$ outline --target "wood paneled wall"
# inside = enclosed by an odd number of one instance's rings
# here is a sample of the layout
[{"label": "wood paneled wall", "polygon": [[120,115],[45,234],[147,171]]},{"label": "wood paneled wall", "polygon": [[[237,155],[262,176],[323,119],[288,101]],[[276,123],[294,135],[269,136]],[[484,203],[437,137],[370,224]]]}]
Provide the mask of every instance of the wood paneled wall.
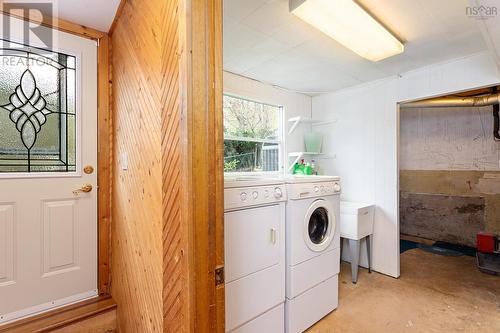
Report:
[{"label": "wood paneled wall", "polygon": [[162,53],[163,63],[163,79],[161,83],[162,119],[162,139],[161,144],[162,156],[163,224],[163,314],[164,332],[189,332],[188,311],[189,278],[188,273],[188,249],[187,226],[182,224],[180,188],[187,189],[181,178],[182,163],[181,158],[181,135],[180,131],[181,117],[180,78],[180,67],[179,26],[182,14],[179,10],[182,0],[168,0],[163,14],[164,20],[161,44],[164,48]]},{"label": "wood paneled wall", "polygon": [[[163,35],[166,31],[163,20],[167,10],[165,6],[171,1],[157,0],[127,0],[124,5],[112,33],[112,94],[114,117],[114,169],[113,192],[112,262],[111,294],[118,304],[117,321],[120,332],[163,332],[162,308],[163,262],[162,232],[163,228],[162,191],[162,132],[163,86],[164,74],[167,69],[164,57]],[[120,161],[128,160],[128,167],[126,171]],[[174,142],[179,139],[171,137]]]},{"label": "wood paneled wall", "polygon": [[[224,286],[215,287],[215,267],[223,265],[223,197],[222,82],[222,0],[124,0],[121,6],[119,18],[113,23],[112,38],[113,94],[115,143],[113,147],[115,155],[113,189],[112,294],[118,305],[118,326],[122,332],[224,332]],[[123,170],[120,162],[124,153],[128,154],[128,170]]]}]

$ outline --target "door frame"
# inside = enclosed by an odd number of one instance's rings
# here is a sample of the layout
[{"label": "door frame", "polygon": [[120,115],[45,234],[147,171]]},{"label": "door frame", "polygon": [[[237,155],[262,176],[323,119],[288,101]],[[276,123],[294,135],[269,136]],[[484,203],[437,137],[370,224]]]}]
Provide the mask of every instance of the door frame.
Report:
[{"label": "door frame", "polygon": [[[179,0],[179,35],[180,77],[182,158],[184,190],[181,201],[181,210],[187,213],[181,216],[181,223],[186,226],[185,240],[187,244],[188,260],[185,271],[188,277],[187,295],[184,299],[185,307],[188,317],[188,331],[204,333],[216,332],[225,333],[224,239],[224,181],[223,162],[224,158],[222,101],[223,97],[223,47],[222,42],[223,0]],[[168,301],[163,307],[169,306]]]},{"label": "door frame", "polygon": [[98,68],[98,103],[97,107],[98,121],[98,145],[97,149],[98,195],[97,203],[98,209],[98,249],[98,279],[97,283],[99,295],[109,295],[110,289],[110,246],[111,206],[112,164],[113,160],[112,147],[112,115],[110,105],[110,87],[111,71],[109,59],[109,51],[110,39],[107,33],[86,27],[64,20],[53,17],[43,16],[39,13],[30,11],[29,13],[12,8],[9,4],[0,3],[0,12],[5,15],[32,22],[53,29],[96,41],[98,48],[97,52],[98,56],[97,62]]}]

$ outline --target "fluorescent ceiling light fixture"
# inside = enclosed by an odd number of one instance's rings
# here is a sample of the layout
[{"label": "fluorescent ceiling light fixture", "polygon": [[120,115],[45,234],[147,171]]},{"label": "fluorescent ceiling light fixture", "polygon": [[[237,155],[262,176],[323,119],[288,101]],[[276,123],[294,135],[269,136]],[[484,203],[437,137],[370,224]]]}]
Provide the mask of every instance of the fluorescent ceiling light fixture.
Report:
[{"label": "fluorescent ceiling light fixture", "polygon": [[404,52],[404,44],[399,40],[380,23],[353,0],[289,0],[290,11],[304,21],[318,29],[338,42],[359,55],[371,61],[378,61]]}]

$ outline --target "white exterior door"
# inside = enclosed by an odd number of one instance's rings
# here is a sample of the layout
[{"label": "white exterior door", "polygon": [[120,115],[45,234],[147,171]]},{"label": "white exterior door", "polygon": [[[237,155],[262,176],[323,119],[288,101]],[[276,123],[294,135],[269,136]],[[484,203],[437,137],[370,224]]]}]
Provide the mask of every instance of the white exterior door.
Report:
[{"label": "white exterior door", "polygon": [[[97,167],[97,43],[93,41],[53,30],[54,45],[50,50],[36,42],[26,42],[22,21],[10,17],[11,26],[8,37],[2,30],[0,45],[0,324],[42,311],[97,295],[97,169],[92,172],[86,166]],[[30,36],[30,41],[36,40],[37,36]]]}]

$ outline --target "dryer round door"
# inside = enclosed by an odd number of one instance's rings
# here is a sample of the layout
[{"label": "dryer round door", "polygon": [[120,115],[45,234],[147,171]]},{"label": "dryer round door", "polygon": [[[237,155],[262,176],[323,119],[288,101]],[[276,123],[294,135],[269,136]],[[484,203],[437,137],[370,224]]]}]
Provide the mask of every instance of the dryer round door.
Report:
[{"label": "dryer round door", "polygon": [[336,226],[335,215],[333,214],[333,210],[330,204],[325,200],[316,200],[311,205],[307,211],[304,222],[304,228],[303,233],[305,242],[308,248],[313,251],[318,252],[324,251],[332,242]]}]

